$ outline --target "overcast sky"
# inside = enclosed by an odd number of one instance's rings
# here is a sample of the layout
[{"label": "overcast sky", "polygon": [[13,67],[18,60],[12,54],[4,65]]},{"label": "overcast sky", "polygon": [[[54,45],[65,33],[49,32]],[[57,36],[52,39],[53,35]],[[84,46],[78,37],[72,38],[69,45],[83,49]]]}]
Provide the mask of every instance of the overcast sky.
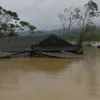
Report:
[{"label": "overcast sky", "polygon": [[[80,6],[81,7],[90,0],[0,0],[0,3],[2,7],[7,9],[10,10],[17,12],[19,16],[21,19],[22,20],[28,21],[33,24],[40,30],[42,29],[43,30],[47,29],[49,30],[59,28],[61,27],[60,21],[58,17],[58,13],[61,12],[63,12],[64,9],[70,7],[76,7]],[[98,5],[99,7],[100,5],[100,0],[92,0],[95,1]]]}]

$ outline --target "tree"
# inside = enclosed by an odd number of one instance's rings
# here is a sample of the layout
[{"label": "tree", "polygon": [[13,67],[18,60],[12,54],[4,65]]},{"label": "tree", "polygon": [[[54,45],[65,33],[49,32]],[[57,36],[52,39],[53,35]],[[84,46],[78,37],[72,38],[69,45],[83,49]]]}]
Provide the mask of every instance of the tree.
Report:
[{"label": "tree", "polygon": [[84,11],[81,11],[79,8],[79,12],[78,23],[79,27],[80,25],[81,31],[80,36],[78,41],[78,45],[80,45],[81,46],[83,41],[86,34],[87,33],[91,32],[89,31],[90,27],[93,28],[95,27],[91,27],[95,25],[94,24],[92,20],[94,17],[99,17],[100,12],[98,10],[98,5],[94,2],[91,0],[86,4],[84,6]]},{"label": "tree", "polygon": [[30,30],[31,33],[34,33],[34,30],[37,28],[35,26],[25,21],[21,21],[19,22],[20,24],[20,28],[21,32],[23,30]]},{"label": "tree", "polygon": [[9,36],[17,36],[18,34],[19,29],[22,29],[23,27],[23,31],[27,25],[27,28],[32,31],[36,29],[36,27],[35,26],[28,23],[29,22],[22,21],[20,20],[17,13],[15,12],[10,11],[12,10],[7,10],[1,7],[0,8],[0,36],[4,37]]},{"label": "tree", "polygon": [[5,8],[0,7],[0,32],[2,36],[5,35],[7,35],[12,29],[14,32],[15,24],[16,22],[20,20],[19,19],[18,16],[16,12],[13,12],[9,10],[3,9]]},{"label": "tree", "polygon": [[60,18],[63,28],[63,31],[64,37],[68,37],[68,36],[70,32],[71,26],[76,23],[79,17],[79,10],[80,12],[79,8],[74,8],[70,7],[69,10],[67,7],[64,11],[64,14],[60,13],[59,13],[58,17]]},{"label": "tree", "polygon": [[93,25],[86,25],[84,28],[84,34],[83,41],[99,41],[100,39],[100,33],[99,35],[100,31],[100,30],[95,27],[97,26]]},{"label": "tree", "polygon": [[79,36],[78,39],[78,45],[81,46],[82,46],[82,43],[85,39],[87,35],[89,39],[89,36],[93,36],[93,33],[92,35],[91,30],[93,30],[95,25],[93,22],[93,18],[99,17],[100,12],[98,10],[98,6],[94,1],[90,0],[87,4],[84,5],[84,9],[83,10],[78,7],[76,8],[72,8],[72,7],[68,9],[67,8],[64,10],[64,14],[61,14],[60,12],[59,16],[60,20],[61,20],[64,32],[65,33],[67,33],[66,37],[67,35],[67,38],[70,32],[71,27],[74,23],[75,24],[79,26],[81,31]]}]

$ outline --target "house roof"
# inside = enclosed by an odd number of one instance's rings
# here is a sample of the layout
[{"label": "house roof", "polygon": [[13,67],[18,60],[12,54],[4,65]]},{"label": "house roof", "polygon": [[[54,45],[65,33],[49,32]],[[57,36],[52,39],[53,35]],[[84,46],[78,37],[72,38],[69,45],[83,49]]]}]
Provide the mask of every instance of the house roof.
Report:
[{"label": "house roof", "polygon": [[30,47],[31,45],[35,45],[42,41],[48,37],[50,36],[21,36],[19,37],[14,37],[0,38],[0,51],[21,51],[25,49],[26,48]]},{"label": "house roof", "polygon": [[[43,36],[18,36],[12,37],[0,38],[0,51],[10,52],[17,51],[21,51],[32,46],[33,45],[39,44],[40,42],[50,37],[52,35],[47,35]],[[73,45],[68,42],[66,42],[66,44],[70,44],[71,46],[75,46]],[[45,49],[47,49],[46,47]],[[58,49],[57,47],[56,49]]]},{"label": "house roof", "polygon": [[65,47],[63,46],[72,46],[76,47],[77,46],[72,44],[60,37],[55,35],[52,35],[47,38],[43,40],[45,41],[41,41],[39,45],[41,48],[41,44],[43,48],[43,46],[50,46],[48,47],[53,46],[54,46],[53,49],[55,46],[56,44],[56,48],[58,45],[58,47],[61,46]]}]

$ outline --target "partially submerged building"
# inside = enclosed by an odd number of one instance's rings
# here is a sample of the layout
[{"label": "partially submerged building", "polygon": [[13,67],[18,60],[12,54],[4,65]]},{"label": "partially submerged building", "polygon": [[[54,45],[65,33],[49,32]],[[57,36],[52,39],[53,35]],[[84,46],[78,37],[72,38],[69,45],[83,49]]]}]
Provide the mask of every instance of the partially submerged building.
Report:
[{"label": "partially submerged building", "polygon": [[[8,52],[17,53],[23,51],[25,51],[26,49],[26,51],[31,49],[32,52],[37,51],[39,52],[37,53],[41,53],[45,54],[49,53],[48,57],[50,54],[51,53],[55,54],[56,53],[61,53],[59,54],[63,53],[63,54],[67,52],[73,53],[76,54],[81,54],[83,53],[82,49],[81,52],[79,48],[77,45],[74,45],[66,41],[61,38],[54,35],[47,35],[45,36],[26,36],[14,37],[0,38],[0,51],[4,52]],[[33,53],[30,53],[34,56],[37,52]]]}]

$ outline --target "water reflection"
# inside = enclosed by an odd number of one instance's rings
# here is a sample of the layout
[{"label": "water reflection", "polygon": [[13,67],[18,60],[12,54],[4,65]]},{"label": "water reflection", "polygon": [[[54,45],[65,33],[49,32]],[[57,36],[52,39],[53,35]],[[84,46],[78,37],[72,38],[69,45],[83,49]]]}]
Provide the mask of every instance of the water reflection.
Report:
[{"label": "water reflection", "polygon": [[96,62],[96,57],[89,57],[87,60],[87,64],[86,68],[87,74],[87,79],[89,91],[89,95],[94,96],[98,96],[98,91],[97,82],[98,82],[97,79],[98,81],[97,76],[97,72],[98,68],[96,64],[97,60]]},{"label": "water reflection", "polygon": [[[12,65],[8,63],[3,61],[3,62],[2,61],[0,62],[0,89],[11,89],[11,90],[14,90],[18,88],[17,86],[18,86],[17,84],[18,84],[20,75],[18,74],[18,72],[16,72],[16,68],[15,67],[17,67],[17,65],[15,66],[15,64],[12,64]],[[15,66],[15,67],[12,66]]]},{"label": "water reflection", "polygon": [[99,66],[100,63],[97,64],[98,58],[94,56],[92,57],[88,57],[83,60],[81,60],[77,62],[72,63],[70,67],[69,66],[71,76],[76,82],[77,84],[83,86],[81,85],[85,85],[86,90],[88,94],[88,95],[93,96],[97,96],[95,97],[99,96],[99,92],[98,83],[100,85],[98,82],[100,81],[98,77],[100,77],[97,75],[100,75],[99,72],[100,74],[99,70],[100,70],[98,66]]},{"label": "water reflection", "polygon": [[72,60],[59,59],[55,59],[51,58],[53,59],[41,58],[31,58],[25,59],[27,58],[23,58],[21,59],[17,59],[5,60],[1,60],[0,63],[0,89],[18,89],[19,87],[18,88],[19,81],[22,81],[23,79],[23,77],[28,77],[26,76],[32,77],[30,76],[31,74],[33,78],[36,75],[41,75],[42,77],[42,74],[50,75],[52,76],[53,74],[56,78],[57,74],[58,74],[63,71],[66,67],[74,61]]},{"label": "water reflection", "polygon": [[[63,59],[43,58],[19,58],[7,60],[0,60],[0,99],[3,100],[26,100],[30,99],[41,100],[66,100],[74,100],[72,99],[81,100],[85,100],[81,98],[85,98],[87,100],[91,100],[94,96],[95,98],[95,100],[98,100],[98,98],[100,99],[99,95],[100,91],[99,88],[100,84],[100,80],[99,78],[100,74],[99,62],[100,62],[99,58],[95,57],[88,57],[84,59]],[[8,98],[5,97],[9,96],[8,97]]]},{"label": "water reflection", "polygon": [[38,71],[43,72],[47,74],[55,74],[61,72],[65,69],[74,61],[80,61],[80,59],[68,59],[70,60],[66,59],[60,59],[46,58],[31,58],[25,59],[21,58],[23,59],[12,59],[11,61],[20,63],[22,65],[20,67],[16,67],[19,69],[24,71],[24,73],[26,69],[26,72],[31,71],[29,72],[33,71],[32,72]]}]

